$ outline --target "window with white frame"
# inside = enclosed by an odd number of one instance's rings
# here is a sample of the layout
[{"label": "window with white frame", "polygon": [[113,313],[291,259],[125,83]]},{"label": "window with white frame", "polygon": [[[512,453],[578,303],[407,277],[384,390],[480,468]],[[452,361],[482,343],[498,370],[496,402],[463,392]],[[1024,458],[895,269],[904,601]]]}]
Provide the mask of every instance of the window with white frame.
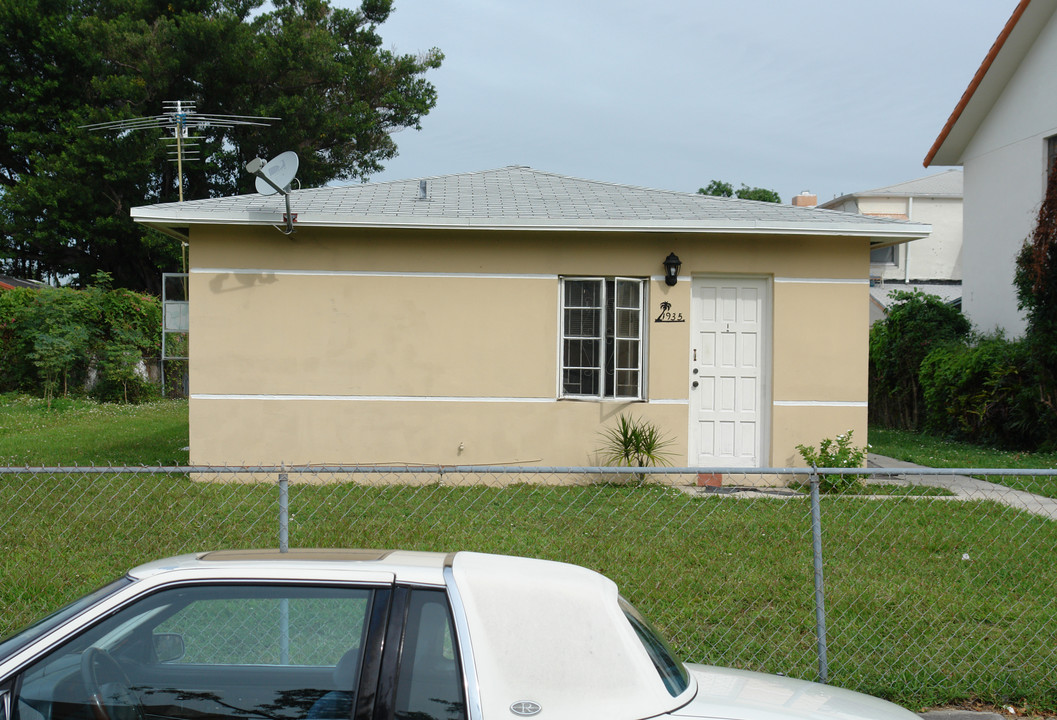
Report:
[{"label": "window with white frame", "polygon": [[562,277],[561,282],[561,363],[560,396],[572,398],[621,398],[640,399],[644,397],[643,379],[644,329],[643,317],[645,281],[641,279],[613,277]]}]

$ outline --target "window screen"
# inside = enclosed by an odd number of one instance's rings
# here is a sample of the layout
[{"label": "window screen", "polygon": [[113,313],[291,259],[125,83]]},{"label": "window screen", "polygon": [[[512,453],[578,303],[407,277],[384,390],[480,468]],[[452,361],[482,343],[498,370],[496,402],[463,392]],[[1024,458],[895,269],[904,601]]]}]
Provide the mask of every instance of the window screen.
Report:
[{"label": "window screen", "polygon": [[567,278],[561,280],[562,306],[562,346],[561,395],[567,397],[618,398],[642,398],[644,280],[621,278]]}]

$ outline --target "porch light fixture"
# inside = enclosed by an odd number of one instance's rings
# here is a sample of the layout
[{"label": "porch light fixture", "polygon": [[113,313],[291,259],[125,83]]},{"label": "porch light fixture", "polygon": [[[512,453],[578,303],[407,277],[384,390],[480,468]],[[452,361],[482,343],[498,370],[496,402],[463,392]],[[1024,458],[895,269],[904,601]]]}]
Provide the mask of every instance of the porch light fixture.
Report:
[{"label": "porch light fixture", "polygon": [[675,286],[677,282],[679,270],[682,263],[678,256],[672,251],[663,262],[665,269],[665,281],[668,286]]}]

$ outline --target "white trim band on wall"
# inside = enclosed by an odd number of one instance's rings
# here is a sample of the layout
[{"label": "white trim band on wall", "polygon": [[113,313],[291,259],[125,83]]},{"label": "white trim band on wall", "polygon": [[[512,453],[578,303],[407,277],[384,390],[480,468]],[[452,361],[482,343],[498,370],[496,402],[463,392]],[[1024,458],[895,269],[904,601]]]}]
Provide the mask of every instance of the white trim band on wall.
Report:
[{"label": "white trim band on wall", "polygon": [[360,277],[466,278],[507,279],[558,280],[558,275],[552,274],[471,273],[413,272],[353,271],[331,270],[289,270],[238,268],[193,268],[188,272],[196,274],[268,275],[307,276]]},{"label": "white trim band on wall", "polygon": [[868,407],[867,401],[774,401],[772,406],[779,407],[847,407],[864,408]]},{"label": "white trim band on wall", "polygon": [[[231,400],[240,401],[251,400],[274,401],[349,401],[372,402],[416,402],[433,403],[440,402],[463,403],[550,403],[567,402],[569,399],[543,398],[433,396],[363,396],[329,395],[277,394],[238,394],[192,393],[189,398],[197,400]],[[688,399],[658,399],[642,403],[638,401],[626,401],[635,404],[670,405],[688,405]],[[608,398],[604,400],[586,400],[586,402],[621,402],[620,399]]]},{"label": "white trim band on wall", "polygon": [[233,400],[242,401],[251,400],[274,401],[345,401],[368,402],[448,402],[471,403],[547,403],[556,402],[556,398],[529,398],[483,397],[433,396],[363,396],[329,395],[273,394],[226,394],[192,393],[189,398],[196,400]]},{"label": "white trim band on wall", "polygon": [[777,284],[839,284],[862,285],[869,285],[870,280],[867,278],[807,278],[782,277],[775,277],[773,281]]}]

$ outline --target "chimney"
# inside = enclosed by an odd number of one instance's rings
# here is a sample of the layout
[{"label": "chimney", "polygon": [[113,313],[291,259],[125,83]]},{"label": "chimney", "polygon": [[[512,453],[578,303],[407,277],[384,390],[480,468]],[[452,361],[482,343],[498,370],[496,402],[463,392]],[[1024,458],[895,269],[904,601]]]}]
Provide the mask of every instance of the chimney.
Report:
[{"label": "chimney", "polygon": [[817,204],[817,196],[806,191],[802,191],[799,195],[792,197],[792,205],[796,207],[815,207]]}]

